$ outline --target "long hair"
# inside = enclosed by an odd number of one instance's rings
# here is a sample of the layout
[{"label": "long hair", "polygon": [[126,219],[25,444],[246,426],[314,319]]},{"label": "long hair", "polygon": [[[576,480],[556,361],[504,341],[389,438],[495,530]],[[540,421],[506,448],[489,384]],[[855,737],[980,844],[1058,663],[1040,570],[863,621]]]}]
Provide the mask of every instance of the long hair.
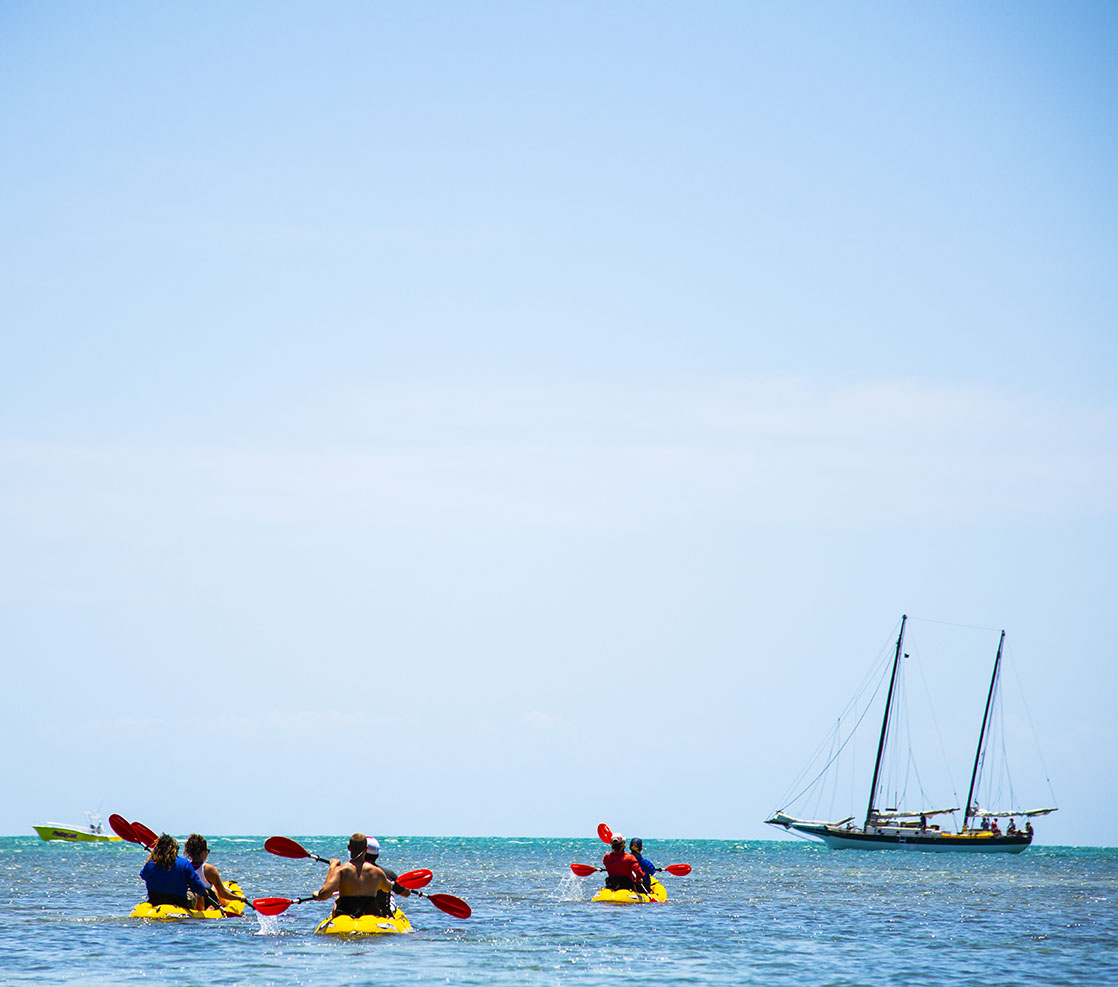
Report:
[{"label": "long hair", "polygon": [[192,833],[187,839],[184,847],[186,856],[195,864],[201,861],[208,848],[206,839],[198,833]]},{"label": "long hair", "polygon": [[172,870],[178,854],[179,845],[173,837],[164,832],[158,839],[151,852],[151,859],[158,866],[167,870]]}]

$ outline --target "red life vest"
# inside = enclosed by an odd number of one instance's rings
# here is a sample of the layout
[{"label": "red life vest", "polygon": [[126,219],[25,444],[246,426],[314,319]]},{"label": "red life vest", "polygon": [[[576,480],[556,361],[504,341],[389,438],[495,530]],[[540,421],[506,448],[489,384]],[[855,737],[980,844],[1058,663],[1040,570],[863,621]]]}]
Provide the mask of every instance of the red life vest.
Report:
[{"label": "red life vest", "polygon": [[612,851],[603,857],[603,863],[609,876],[626,878],[639,883],[643,877],[643,872],[636,857],[631,854],[620,851]]}]

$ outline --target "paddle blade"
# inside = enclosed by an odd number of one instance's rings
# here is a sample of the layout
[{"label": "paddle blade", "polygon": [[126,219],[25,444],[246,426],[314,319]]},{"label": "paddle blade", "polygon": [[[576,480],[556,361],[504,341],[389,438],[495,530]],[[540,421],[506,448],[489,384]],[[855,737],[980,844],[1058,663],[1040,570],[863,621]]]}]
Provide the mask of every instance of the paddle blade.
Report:
[{"label": "paddle blade", "polygon": [[280,897],[264,897],[252,900],[252,904],[258,913],[268,916],[278,915],[284,912],[294,903],[291,899]]},{"label": "paddle blade", "polygon": [[274,836],[266,840],[264,847],[267,852],[290,859],[298,859],[309,858],[310,854],[299,844],[293,840],[280,836]]},{"label": "paddle blade", "polygon": [[673,864],[665,867],[664,869],[669,873],[680,876],[684,876],[690,874],[692,869],[691,865],[685,864]]},{"label": "paddle blade", "polygon": [[570,866],[571,871],[576,875],[582,877],[590,876],[595,873],[597,869],[595,867],[588,865],[576,863],[572,863]]},{"label": "paddle blade", "polygon": [[123,839],[129,842],[141,843],[132,825],[123,817],[118,814],[112,814],[109,818],[109,823],[114,832]]},{"label": "paddle blade", "polygon": [[427,899],[439,909],[455,917],[465,919],[470,917],[472,913],[470,906],[463,899],[447,894],[438,893],[427,896]]},{"label": "paddle blade", "polygon": [[139,841],[145,846],[149,848],[155,845],[158,839],[158,835],[140,822],[132,821],[131,826]]},{"label": "paddle blade", "polygon": [[609,844],[612,842],[613,835],[609,826],[604,822],[599,824],[597,831],[599,837],[604,843]]},{"label": "paddle blade", "polygon": [[417,890],[426,886],[430,883],[433,878],[433,872],[428,869],[416,869],[399,875],[395,882],[401,886],[413,890]]}]

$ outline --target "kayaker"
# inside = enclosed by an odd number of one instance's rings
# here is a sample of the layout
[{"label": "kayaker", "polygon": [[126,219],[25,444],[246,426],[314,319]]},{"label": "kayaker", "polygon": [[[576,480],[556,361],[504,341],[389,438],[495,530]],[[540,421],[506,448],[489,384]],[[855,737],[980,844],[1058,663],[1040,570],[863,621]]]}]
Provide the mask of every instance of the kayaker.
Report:
[{"label": "kayaker", "polygon": [[398,874],[391,869],[377,862],[380,851],[379,841],[374,837],[367,837],[367,844],[365,860],[381,869],[392,885],[390,895],[382,892],[377,894],[378,915],[382,917],[393,917],[396,910],[394,895],[410,896],[411,891],[397,883]]},{"label": "kayaker", "polygon": [[613,834],[611,841],[611,851],[602,858],[607,874],[605,886],[611,890],[637,890],[643,879],[643,873],[636,857],[625,852],[625,837],[620,834]]},{"label": "kayaker", "polygon": [[[218,869],[207,861],[209,851],[206,839],[199,834],[193,833],[187,838],[184,849],[187,857],[190,861],[200,882],[208,889],[214,892],[222,904],[232,901],[239,901],[247,903],[247,898],[230,890],[223,884]],[[200,902],[198,908],[203,907]]]},{"label": "kayaker", "polygon": [[348,842],[349,861],[344,863],[337,859],[330,860],[330,868],[322,888],[312,897],[316,900],[326,900],[336,892],[338,896],[332,915],[344,914],[356,918],[366,915],[379,915],[378,895],[383,892],[386,896],[391,893],[392,885],[380,867],[365,860],[369,841],[364,834],[354,833]]},{"label": "kayaker", "polygon": [[652,875],[657,872],[657,868],[648,859],[643,857],[642,853],[643,849],[643,841],[639,838],[631,838],[629,845],[631,853],[635,857],[642,872],[641,886],[646,893],[651,893],[651,885]]},{"label": "kayaker", "polygon": [[205,901],[211,900],[217,905],[217,898],[200,881],[190,860],[178,854],[179,846],[174,838],[165,833],[158,838],[140,874],[146,885],[148,893],[148,901],[153,905],[172,905],[191,910],[193,906],[189,893],[193,893]]}]

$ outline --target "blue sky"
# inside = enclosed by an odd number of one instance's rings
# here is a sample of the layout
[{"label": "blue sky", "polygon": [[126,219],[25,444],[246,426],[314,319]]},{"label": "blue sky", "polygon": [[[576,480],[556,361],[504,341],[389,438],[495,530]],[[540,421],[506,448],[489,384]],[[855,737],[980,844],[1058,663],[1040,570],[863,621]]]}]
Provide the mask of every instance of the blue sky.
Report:
[{"label": "blue sky", "polygon": [[[0,12],[0,311],[5,357],[0,364],[0,618],[10,735],[20,739],[0,826],[10,834],[99,805],[174,831],[591,834],[597,821],[661,836],[767,837],[761,823],[859,683],[902,613],[1005,629],[1061,811],[1039,827],[1042,842],[1112,843],[1116,671],[1108,629],[1116,536],[1116,10],[1105,4],[688,4],[6,4]],[[957,714],[976,729],[997,631],[958,674]],[[383,784],[349,804],[332,793],[355,770]]]}]

